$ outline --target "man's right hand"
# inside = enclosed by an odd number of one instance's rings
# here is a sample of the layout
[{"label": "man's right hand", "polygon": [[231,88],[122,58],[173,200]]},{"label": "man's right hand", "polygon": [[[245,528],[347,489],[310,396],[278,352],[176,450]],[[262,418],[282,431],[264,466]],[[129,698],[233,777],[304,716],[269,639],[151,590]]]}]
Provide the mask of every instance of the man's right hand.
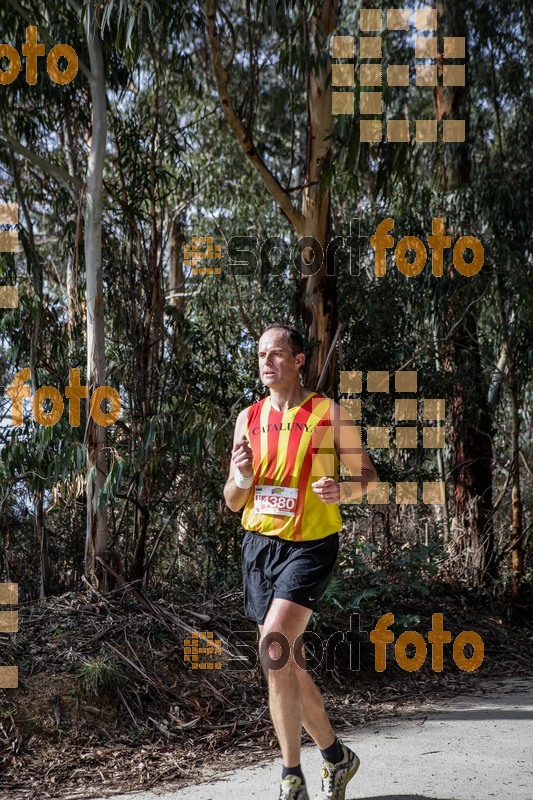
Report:
[{"label": "man's right hand", "polygon": [[253,474],[253,454],[246,436],[242,436],[241,440],[235,444],[232,450],[232,460],[235,467],[239,469],[240,473],[245,477],[251,477]]}]

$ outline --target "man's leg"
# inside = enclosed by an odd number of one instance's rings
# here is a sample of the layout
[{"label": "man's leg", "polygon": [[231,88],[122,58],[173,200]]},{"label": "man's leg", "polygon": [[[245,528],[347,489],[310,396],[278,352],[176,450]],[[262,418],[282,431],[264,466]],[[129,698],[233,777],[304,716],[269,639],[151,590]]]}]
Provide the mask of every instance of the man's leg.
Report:
[{"label": "man's leg", "polygon": [[[300,754],[303,713],[303,698],[297,674],[300,670],[293,657],[292,646],[297,637],[305,631],[312,611],[291,601],[276,597],[272,602],[263,625],[259,626],[261,640],[269,633],[281,633],[287,640],[291,647],[291,653],[287,663],[280,669],[270,669],[263,662],[263,668],[268,681],[269,693],[269,706],[274,726],[281,750],[284,767],[298,766],[300,762]],[[274,660],[278,659],[281,653],[280,645],[273,643],[269,649],[269,655]]]},{"label": "man's leg", "polygon": [[[300,689],[302,700],[303,713],[302,718],[304,727],[321,751],[326,750],[335,742],[336,737],[327,715],[322,697],[313,679],[307,670],[297,667],[296,674]],[[303,647],[300,659],[305,657]]]},{"label": "man's leg", "polygon": [[[296,766],[300,760],[300,748],[302,723],[319,748],[325,751],[335,740],[335,735],[327,716],[321,695],[309,673],[298,665],[294,660],[292,650],[294,642],[305,630],[311,614],[311,610],[287,600],[276,598],[272,603],[264,624],[259,626],[261,638],[270,632],[278,632],[283,634],[291,646],[291,656],[287,665],[280,670],[270,670],[268,675],[270,710],[282,752],[284,766]],[[281,649],[278,645],[271,645],[270,654],[273,659],[279,657]]]}]

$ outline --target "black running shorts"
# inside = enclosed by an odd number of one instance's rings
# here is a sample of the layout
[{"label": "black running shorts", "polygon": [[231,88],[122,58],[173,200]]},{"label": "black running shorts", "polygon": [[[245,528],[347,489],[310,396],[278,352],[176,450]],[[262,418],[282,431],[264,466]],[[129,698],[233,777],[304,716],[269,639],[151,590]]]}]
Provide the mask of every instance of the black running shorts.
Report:
[{"label": "black running shorts", "polygon": [[245,615],[259,624],[263,624],[273,598],[284,598],[310,609],[314,610],[329,583],[338,554],[339,544],[339,534],[335,533],[322,539],[303,542],[294,542],[254,532],[247,531],[244,536],[242,546],[242,568],[243,574]]}]

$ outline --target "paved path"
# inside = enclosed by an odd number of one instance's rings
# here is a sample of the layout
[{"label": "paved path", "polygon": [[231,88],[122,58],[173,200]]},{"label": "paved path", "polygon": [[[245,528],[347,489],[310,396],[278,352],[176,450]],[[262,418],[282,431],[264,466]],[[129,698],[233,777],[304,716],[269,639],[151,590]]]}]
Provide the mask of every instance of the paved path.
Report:
[{"label": "paved path", "polygon": [[[507,800],[533,800],[533,679],[492,683],[476,694],[459,697],[433,709],[396,718],[344,733],[343,740],[357,751],[361,759],[361,767],[347,789],[346,800]],[[225,773],[220,779],[170,792],[139,792],[116,796],[113,800],[277,800],[280,766],[277,760],[268,764]],[[320,757],[315,748],[306,747],[301,755],[311,800],[318,797]]]}]

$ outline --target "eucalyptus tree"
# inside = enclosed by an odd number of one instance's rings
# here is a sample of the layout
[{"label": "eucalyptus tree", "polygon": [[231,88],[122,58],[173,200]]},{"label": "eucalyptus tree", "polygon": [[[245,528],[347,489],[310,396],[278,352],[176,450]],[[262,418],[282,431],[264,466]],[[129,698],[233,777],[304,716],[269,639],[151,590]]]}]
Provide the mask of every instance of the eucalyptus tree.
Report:
[{"label": "eucalyptus tree", "polygon": [[[334,366],[333,347],[337,331],[337,315],[335,277],[327,267],[327,247],[331,240],[330,215],[330,177],[332,113],[331,108],[331,85],[328,73],[328,47],[338,21],[338,0],[326,0],[322,2],[286,3],[228,4],[227,9],[216,0],[205,0],[206,26],[218,95],[224,115],[245,156],[289,223],[300,242],[301,255],[295,255],[300,271],[301,314],[308,338],[315,345],[307,364],[307,382],[316,387],[322,374],[328,375],[327,386],[333,386]],[[275,94],[278,112],[281,107],[287,110],[281,119],[284,132],[270,143],[261,100],[271,92]]]}]

